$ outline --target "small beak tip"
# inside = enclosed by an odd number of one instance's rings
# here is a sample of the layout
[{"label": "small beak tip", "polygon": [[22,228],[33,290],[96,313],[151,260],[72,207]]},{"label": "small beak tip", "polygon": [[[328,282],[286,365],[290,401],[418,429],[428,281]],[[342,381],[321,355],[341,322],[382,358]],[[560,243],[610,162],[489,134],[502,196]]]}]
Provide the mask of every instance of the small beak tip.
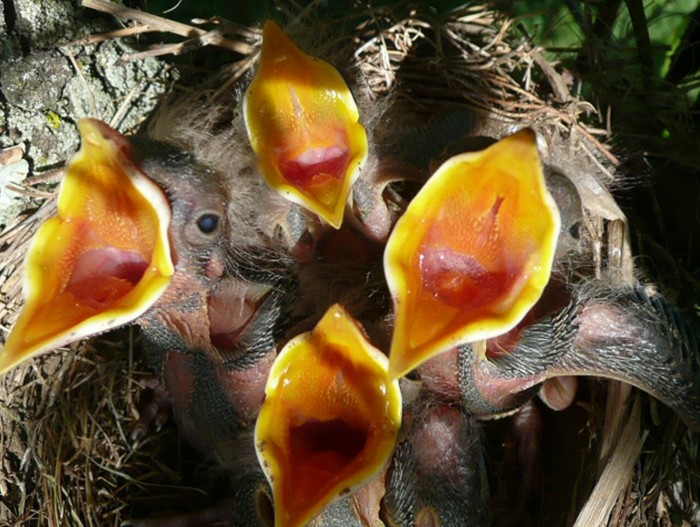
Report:
[{"label": "small beak tip", "polygon": [[392,383],[396,381],[405,374],[401,370],[401,366],[396,363],[396,361],[392,361],[390,357],[387,373],[388,383]]}]

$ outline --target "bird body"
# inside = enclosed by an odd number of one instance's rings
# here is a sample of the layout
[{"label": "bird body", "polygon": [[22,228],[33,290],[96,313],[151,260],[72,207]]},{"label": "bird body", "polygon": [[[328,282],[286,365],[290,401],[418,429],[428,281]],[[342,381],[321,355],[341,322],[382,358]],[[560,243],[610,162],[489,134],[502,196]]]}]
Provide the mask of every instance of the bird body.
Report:
[{"label": "bird body", "polygon": [[[130,208],[145,211],[168,227],[146,229],[148,262],[157,261],[167,282],[117,318],[106,310],[107,323],[76,333],[71,321],[66,324],[70,341],[126,323],[138,324],[149,361],[171,402],[173,414],[183,436],[203,453],[217,458],[229,471],[233,500],[217,513],[217,521],[248,525],[389,525],[393,526],[487,524],[488,496],[480,431],[473,417],[507,413],[527,402],[542,384],[560,376],[591,375],[624,380],[662,399],[696,429],[700,420],[698,348],[694,329],[659,295],[641,286],[610,286],[603,278],[580,279],[574,258],[591,239],[584,225],[592,210],[583,192],[591,186],[547,162],[535,132],[505,123],[484,139],[488,127],[469,118],[458,120],[474,136],[470,147],[452,132],[453,121],[433,119],[411,132],[380,123],[405,107],[389,97],[369,116],[373,102],[357,82],[344,83],[339,72],[323,62],[320,75],[331,75],[331,91],[344,101],[337,113],[351,113],[351,123],[333,124],[331,130],[365,143],[364,148],[323,144],[328,134],[305,121],[316,143],[282,161],[296,165],[332,165],[338,148],[359,151],[328,217],[306,201],[282,199],[262,178],[289,132],[255,122],[264,107],[284,106],[278,99],[260,103],[256,81],[243,99],[241,85],[227,104],[194,106],[200,99],[184,99],[167,109],[146,137],[125,137],[101,124],[91,124],[108,139],[123,173],[142,176],[152,201],[128,201],[111,213],[118,219]],[[325,383],[295,394],[298,400],[272,420],[267,411],[282,399],[278,389],[291,366],[330,381],[352,378],[359,384],[373,375],[349,375],[346,368],[370,349],[367,369],[386,380],[384,399],[370,405],[353,393],[324,398]],[[312,470],[304,474],[306,483],[269,467],[306,461],[342,459],[348,442],[355,452],[370,444],[369,467],[333,483],[322,498],[295,497],[301,512],[287,505],[293,492],[321,487]],[[354,340],[337,328],[324,337],[339,366],[327,373],[314,370],[306,344],[326,316],[350,320],[359,338]],[[282,91],[292,103],[292,124],[306,112],[306,95],[293,78]],[[431,352],[404,360],[405,342],[413,340],[420,346],[432,338]],[[466,166],[445,191],[434,190],[442,174]],[[267,30],[288,54],[296,47],[273,25]],[[374,424],[386,421],[391,441],[374,440]],[[406,146],[430,136],[437,142],[418,152]],[[320,64],[319,59],[298,50],[301,64]],[[40,345],[28,354],[67,342],[64,337]],[[360,440],[348,420],[362,421]],[[68,283],[76,265],[56,278]],[[287,439],[300,429],[307,434],[295,443]],[[451,314],[472,327],[449,324]],[[339,412],[355,405],[372,411]],[[281,454],[269,457],[275,440]],[[340,474],[346,465],[329,463]],[[69,164],[67,182],[76,174]],[[393,419],[380,419],[381,408]],[[412,292],[429,291],[416,300]]]},{"label": "bird body", "polygon": [[588,283],[574,289],[570,303],[555,313],[518,330],[507,351],[489,356],[488,352],[477,355],[473,345],[460,348],[460,381],[465,407],[474,413],[485,415],[512,410],[533,396],[539,385],[548,379],[561,376],[594,376],[624,381],[649,393],[675,410],[691,428],[697,429],[700,422],[699,397],[700,369],[696,328],[676,311],[659,293],[641,285],[612,289],[596,283]]}]

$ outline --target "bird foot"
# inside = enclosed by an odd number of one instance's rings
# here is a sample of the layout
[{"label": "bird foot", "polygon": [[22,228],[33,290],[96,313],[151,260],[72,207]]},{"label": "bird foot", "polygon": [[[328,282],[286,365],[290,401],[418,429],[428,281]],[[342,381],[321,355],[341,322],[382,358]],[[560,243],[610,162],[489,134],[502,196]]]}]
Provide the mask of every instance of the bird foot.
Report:
[{"label": "bird foot", "polygon": [[148,389],[143,393],[137,409],[139,416],[131,432],[131,439],[136,443],[140,442],[150,431],[158,431],[168,419],[171,413],[172,403],[171,399],[166,389],[159,382],[156,378],[146,384]]}]

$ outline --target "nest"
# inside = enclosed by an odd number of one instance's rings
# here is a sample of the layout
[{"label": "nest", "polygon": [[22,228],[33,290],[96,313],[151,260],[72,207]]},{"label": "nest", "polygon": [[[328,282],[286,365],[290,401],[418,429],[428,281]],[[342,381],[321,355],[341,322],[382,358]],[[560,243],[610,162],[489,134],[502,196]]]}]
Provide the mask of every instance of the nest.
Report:
[{"label": "nest", "polygon": [[[0,450],[3,466],[0,475],[0,525],[124,525],[135,519],[198,511],[217,502],[224,474],[181,441],[173,423],[148,432],[139,443],[131,435],[152,389],[151,375],[141,356],[137,334],[127,328],[24,363],[0,379]],[[443,100],[462,105],[475,116],[475,133],[496,135],[531,125],[545,141],[540,145],[548,162],[579,174],[586,215],[586,228],[594,249],[584,266],[591,275],[627,282],[634,280],[628,221],[608,191],[620,183],[619,160],[607,145],[611,139],[592,105],[570,94],[570,82],[511,20],[485,6],[469,6],[439,16],[429,8],[371,9],[328,20],[311,8],[301,12],[281,9],[293,25],[317,24],[320,33],[339,27],[347,28],[346,48],[351,48],[358,86],[379,104],[391,96],[396,106],[410,105],[415,115],[428,114]],[[698,441],[674,415],[626,385],[593,381],[587,384],[574,409],[546,417],[544,483],[535,503],[526,505],[529,525],[598,525],[613,526],[698,524]],[[55,209],[54,192],[37,176],[24,189],[32,195],[23,212],[0,235],[0,295],[0,319],[4,328],[11,327],[21,304],[22,260],[33,231]],[[214,21],[211,30],[197,28],[196,36],[165,49],[142,51],[130,58],[186,51],[198,45],[217,44],[241,54],[238,61],[216,74],[195,93],[204,105],[217,106],[256,63],[260,31]],[[511,420],[484,424],[488,444],[493,525],[510,525],[524,520],[510,517],[513,498],[519,491],[517,454],[511,446]],[[119,8],[119,17],[138,21],[121,33],[92,37],[90,43],[144,31],[142,26],[174,32],[174,24]]]}]

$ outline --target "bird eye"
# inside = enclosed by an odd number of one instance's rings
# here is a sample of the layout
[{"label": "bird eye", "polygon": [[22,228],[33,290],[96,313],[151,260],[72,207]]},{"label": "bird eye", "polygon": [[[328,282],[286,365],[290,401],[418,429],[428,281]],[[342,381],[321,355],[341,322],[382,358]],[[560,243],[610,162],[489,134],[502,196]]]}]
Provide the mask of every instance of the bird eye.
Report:
[{"label": "bird eye", "polygon": [[191,216],[187,218],[183,232],[185,241],[193,247],[202,248],[209,247],[219,241],[225,228],[225,214],[218,208],[199,207],[195,208]]},{"label": "bird eye", "polygon": [[573,238],[578,240],[580,237],[580,231],[581,223],[579,222],[575,222],[577,223],[572,224],[570,228],[569,229],[569,233]]},{"label": "bird eye", "polygon": [[220,218],[218,214],[210,213],[205,213],[200,216],[197,220],[197,226],[203,234],[210,234],[214,233],[217,229],[219,225]]}]

